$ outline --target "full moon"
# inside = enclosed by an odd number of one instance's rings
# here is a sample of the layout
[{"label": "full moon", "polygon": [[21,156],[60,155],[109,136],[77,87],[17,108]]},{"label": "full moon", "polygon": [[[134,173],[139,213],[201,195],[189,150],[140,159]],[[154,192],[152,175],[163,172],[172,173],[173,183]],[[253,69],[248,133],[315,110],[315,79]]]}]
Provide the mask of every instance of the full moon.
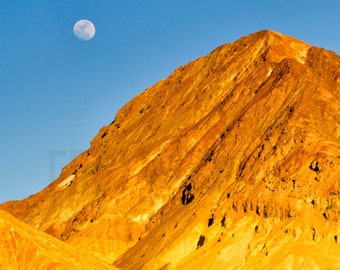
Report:
[{"label": "full moon", "polygon": [[74,24],[73,31],[76,37],[82,40],[86,40],[85,41],[89,40],[93,38],[95,34],[95,28],[94,24],[91,21],[84,19],[78,21]]}]

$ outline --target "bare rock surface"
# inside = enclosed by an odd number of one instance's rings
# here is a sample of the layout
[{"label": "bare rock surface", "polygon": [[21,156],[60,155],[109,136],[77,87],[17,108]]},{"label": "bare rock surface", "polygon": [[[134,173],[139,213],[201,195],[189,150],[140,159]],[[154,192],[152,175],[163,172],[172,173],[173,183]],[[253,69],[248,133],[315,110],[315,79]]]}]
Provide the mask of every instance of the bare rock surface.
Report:
[{"label": "bare rock surface", "polygon": [[22,201],[7,202],[0,207],[36,229],[43,231],[81,250],[85,250],[100,259],[124,269],[340,269],[340,75],[340,57],[333,52],[311,46],[300,41],[273,31],[261,31],[217,48],[208,55],[180,67],[168,77],[138,95],[120,110],[111,124],[102,128],[92,142],[90,148],[64,167],[60,177],[42,191]]}]

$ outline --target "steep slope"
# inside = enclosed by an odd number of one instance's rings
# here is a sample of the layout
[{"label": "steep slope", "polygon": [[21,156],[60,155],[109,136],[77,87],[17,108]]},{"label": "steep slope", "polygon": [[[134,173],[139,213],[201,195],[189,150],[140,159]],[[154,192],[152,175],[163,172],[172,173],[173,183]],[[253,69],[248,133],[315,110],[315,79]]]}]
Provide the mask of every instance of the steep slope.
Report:
[{"label": "steep slope", "polygon": [[42,232],[34,229],[5,212],[0,210],[0,269],[58,269],[118,269],[101,261],[58,240],[53,237]]},{"label": "steep slope", "polygon": [[179,68],[169,76],[133,99],[117,113],[115,121],[101,130],[91,143],[91,147],[66,166],[57,180],[41,192],[23,201],[6,203],[0,207],[31,225],[111,263],[125,269],[155,269],[163,267],[193,269],[201,268],[256,269],[275,264],[277,269],[290,267],[310,269],[320,267],[340,268],[339,182],[340,156],[340,77],[340,58],[335,54],[272,31],[261,31],[216,49],[208,55]]}]

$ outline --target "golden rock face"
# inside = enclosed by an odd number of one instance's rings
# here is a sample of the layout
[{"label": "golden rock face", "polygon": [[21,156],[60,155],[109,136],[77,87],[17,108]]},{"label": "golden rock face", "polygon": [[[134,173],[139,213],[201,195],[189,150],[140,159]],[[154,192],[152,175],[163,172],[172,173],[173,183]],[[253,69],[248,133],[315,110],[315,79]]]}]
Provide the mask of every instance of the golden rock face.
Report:
[{"label": "golden rock face", "polygon": [[123,107],[117,114],[114,122],[102,128],[91,143],[91,147],[66,166],[57,180],[40,192],[24,200],[4,203],[1,207],[34,228],[46,232],[79,250],[83,250],[104,261],[124,269],[340,269],[340,77],[340,58],[335,53],[311,46],[295,39],[272,31],[261,31],[220,47],[209,54],[179,68],[168,77],[137,96]]}]

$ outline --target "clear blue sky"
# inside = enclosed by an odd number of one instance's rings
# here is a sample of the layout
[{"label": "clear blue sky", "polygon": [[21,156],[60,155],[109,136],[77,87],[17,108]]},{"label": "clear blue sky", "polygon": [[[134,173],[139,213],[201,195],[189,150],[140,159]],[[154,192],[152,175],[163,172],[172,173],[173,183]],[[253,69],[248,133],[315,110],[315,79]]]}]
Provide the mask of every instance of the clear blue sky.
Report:
[{"label": "clear blue sky", "polygon": [[[58,176],[62,168],[79,152],[87,149],[91,140],[102,126],[111,123],[118,109],[137,94],[167,76],[179,66],[208,53],[218,46],[262,29],[272,29],[305,41],[311,44],[340,53],[340,0],[334,0],[237,1],[219,0],[76,0],[0,0],[0,83],[1,91],[0,118],[1,122],[0,145],[1,158],[0,167],[0,202],[15,199],[21,199],[42,189]],[[80,19],[89,19],[96,25],[96,35],[91,41],[81,41],[73,35],[73,24]]]}]

